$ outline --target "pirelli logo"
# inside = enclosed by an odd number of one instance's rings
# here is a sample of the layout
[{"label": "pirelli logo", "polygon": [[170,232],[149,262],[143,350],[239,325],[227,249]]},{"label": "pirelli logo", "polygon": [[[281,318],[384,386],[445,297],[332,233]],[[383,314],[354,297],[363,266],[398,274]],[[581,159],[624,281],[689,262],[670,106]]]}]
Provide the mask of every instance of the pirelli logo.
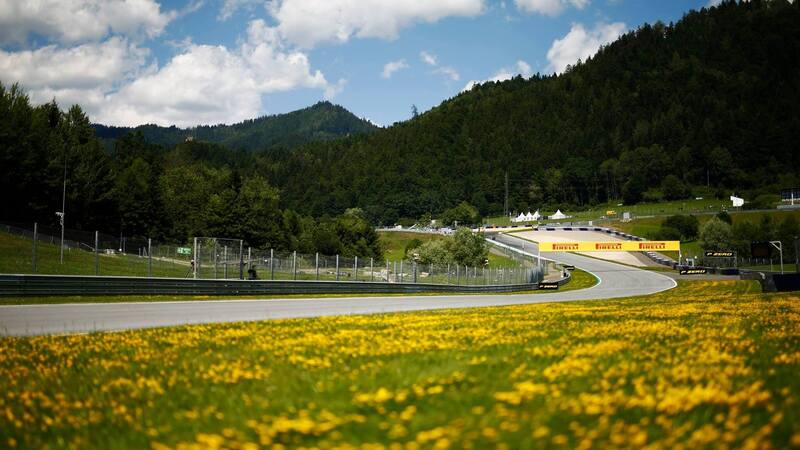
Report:
[{"label": "pirelli logo", "polygon": [[591,242],[539,242],[539,248],[541,252],[638,252],[657,251],[666,252],[671,251],[675,252],[680,251],[680,241],[621,241]]},{"label": "pirelli logo", "polygon": [[553,243],[552,247],[552,251],[578,251],[579,249],[579,244],[577,243]]}]

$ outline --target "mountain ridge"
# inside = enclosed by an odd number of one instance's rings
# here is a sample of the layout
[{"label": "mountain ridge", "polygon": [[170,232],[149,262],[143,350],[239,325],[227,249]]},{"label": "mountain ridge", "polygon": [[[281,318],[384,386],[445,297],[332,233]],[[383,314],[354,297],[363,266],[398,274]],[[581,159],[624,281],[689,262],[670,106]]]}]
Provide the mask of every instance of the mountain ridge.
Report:
[{"label": "mountain ridge", "polygon": [[234,150],[257,151],[274,148],[291,148],[313,141],[334,139],[355,134],[375,132],[379,127],[364,119],[359,118],[343,107],[327,101],[320,101],[313,105],[286,113],[261,116],[232,124],[202,125],[184,128],[180,128],[174,125],[166,127],[154,124],[145,124],[132,127],[109,126],[97,123],[92,124],[97,137],[104,141],[107,148],[112,148],[115,140],[128,133],[140,131],[148,142],[167,147],[171,147],[188,139],[192,139],[225,145]]}]

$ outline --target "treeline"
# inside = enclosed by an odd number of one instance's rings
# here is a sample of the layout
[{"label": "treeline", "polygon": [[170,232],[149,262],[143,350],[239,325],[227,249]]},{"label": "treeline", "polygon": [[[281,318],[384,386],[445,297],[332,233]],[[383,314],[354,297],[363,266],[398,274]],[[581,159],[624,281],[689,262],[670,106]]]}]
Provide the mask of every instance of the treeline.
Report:
[{"label": "treeline", "polygon": [[800,160],[795,153],[800,130],[800,2],[754,0],[740,3],[727,1],[716,7],[689,12],[678,23],[645,25],[600,50],[595,58],[579,63],[560,76],[537,76],[482,84],[409,121],[366,136],[311,144],[290,152],[268,153],[270,179],[283,188],[283,198],[288,207],[314,215],[330,214],[355,205],[363,208],[374,222],[392,223],[403,217],[417,218],[428,212],[435,215],[466,200],[484,215],[503,212],[505,176],[509,178],[509,205],[511,210],[575,209],[622,198],[628,204],[646,200],[677,199],[709,194],[725,198],[735,192],[749,200],[768,194],[773,201],[781,188],[799,185]]},{"label": "treeline", "polygon": [[62,189],[66,186],[66,227],[82,230],[99,230],[110,233],[183,243],[195,236],[243,238],[249,246],[314,253],[381,257],[383,252],[378,236],[360,209],[351,209],[336,216],[309,217],[281,207],[279,190],[257,171],[256,158],[244,151],[231,151],[220,145],[195,141],[183,142],[170,149],[148,142],[139,131],[118,137],[111,152],[106,151],[81,108],[75,105],[63,113],[55,102],[33,107],[19,86],[6,87],[0,83],[0,188],[2,192],[0,219],[56,225],[58,220],[54,213],[62,208]]}]

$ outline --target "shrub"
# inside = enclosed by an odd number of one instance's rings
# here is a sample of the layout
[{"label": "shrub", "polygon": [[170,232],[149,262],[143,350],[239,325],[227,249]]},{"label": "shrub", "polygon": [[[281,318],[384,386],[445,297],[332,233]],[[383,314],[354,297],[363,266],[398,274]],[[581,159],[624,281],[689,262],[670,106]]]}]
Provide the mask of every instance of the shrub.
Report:
[{"label": "shrub", "polygon": [[730,225],[716,217],[714,217],[703,225],[700,230],[700,246],[705,250],[722,250],[730,248],[731,243],[733,236],[732,230]]},{"label": "shrub", "polygon": [[676,229],[680,234],[682,241],[690,241],[696,239],[698,235],[699,221],[695,216],[687,215],[675,215],[666,218],[662,224],[662,227],[667,227]]}]

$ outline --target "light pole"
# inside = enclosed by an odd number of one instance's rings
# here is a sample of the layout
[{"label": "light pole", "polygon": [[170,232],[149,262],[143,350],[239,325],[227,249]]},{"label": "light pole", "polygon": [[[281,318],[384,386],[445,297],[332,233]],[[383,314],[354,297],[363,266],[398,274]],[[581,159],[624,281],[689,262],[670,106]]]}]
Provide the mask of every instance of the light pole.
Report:
[{"label": "light pole", "polygon": [[60,263],[63,264],[64,248],[64,238],[65,216],[65,201],[66,185],[67,163],[67,155],[65,149],[64,160],[63,187],[62,192],[62,208],[60,212],[56,212],[56,215],[60,218],[61,232],[60,255]]}]

